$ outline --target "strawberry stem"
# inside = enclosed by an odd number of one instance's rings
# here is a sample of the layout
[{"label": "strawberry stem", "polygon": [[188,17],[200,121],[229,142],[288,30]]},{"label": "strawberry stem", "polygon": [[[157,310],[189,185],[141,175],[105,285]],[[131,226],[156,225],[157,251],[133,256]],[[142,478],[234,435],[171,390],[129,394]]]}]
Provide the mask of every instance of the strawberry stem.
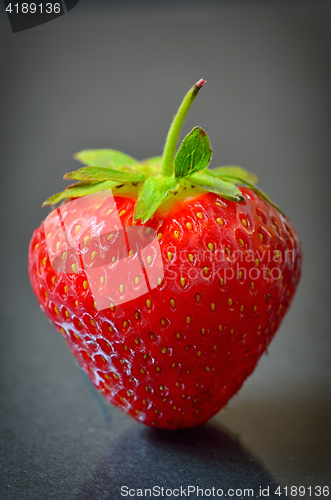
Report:
[{"label": "strawberry stem", "polygon": [[206,82],[204,79],[200,79],[189,91],[184,98],[173,120],[168,133],[163,151],[162,164],[162,176],[172,176],[174,169],[174,160],[176,152],[176,147],[181,129],[187,114],[199,91]]}]

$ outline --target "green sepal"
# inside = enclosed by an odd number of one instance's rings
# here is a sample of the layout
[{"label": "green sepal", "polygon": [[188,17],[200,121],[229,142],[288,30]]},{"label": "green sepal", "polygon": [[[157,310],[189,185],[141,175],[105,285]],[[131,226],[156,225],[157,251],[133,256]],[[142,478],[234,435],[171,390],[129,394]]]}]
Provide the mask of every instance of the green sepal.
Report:
[{"label": "green sepal", "polygon": [[186,177],[206,168],[210,162],[212,155],[212,151],[207,133],[201,127],[195,127],[183,140],[178,150],[174,161],[175,173],[175,177]]},{"label": "green sepal", "polygon": [[136,166],[139,162],[135,159],[128,155],[119,151],[111,149],[93,149],[91,150],[84,150],[79,152],[74,155],[74,158],[87,166],[111,168],[118,169],[124,167]]},{"label": "green sepal", "polygon": [[139,192],[138,198],[135,207],[134,216],[134,220],[138,220],[141,219],[142,223],[147,222],[154,214],[159,207],[172,193],[178,185],[178,179],[171,177],[151,177],[146,179]]},{"label": "green sepal", "polygon": [[117,182],[138,182],[142,181],[145,177],[145,175],[141,173],[131,172],[126,172],[110,168],[96,167],[84,167],[71,173],[67,173],[64,177],[64,179],[69,179],[85,181],[100,181],[109,180]]},{"label": "green sepal", "polygon": [[206,170],[206,173],[219,177],[223,178],[228,177],[235,179],[239,178],[244,180],[249,183],[254,184],[258,181],[258,177],[254,174],[249,172],[243,168],[239,166],[223,166],[215,168]]},{"label": "green sepal", "polygon": [[54,205],[59,202],[65,199],[80,197],[107,189],[116,187],[117,183],[112,181],[105,181],[101,182],[93,182],[95,183],[88,182],[84,182],[78,183],[68,186],[65,190],[58,193],[45,200],[42,206],[50,205]]},{"label": "green sepal", "polygon": [[188,178],[193,184],[203,189],[217,194],[223,197],[232,201],[238,202],[242,202],[244,198],[239,188],[232,182],[225,180],[203,173],[205,172],[200,172],[192,175]]}]

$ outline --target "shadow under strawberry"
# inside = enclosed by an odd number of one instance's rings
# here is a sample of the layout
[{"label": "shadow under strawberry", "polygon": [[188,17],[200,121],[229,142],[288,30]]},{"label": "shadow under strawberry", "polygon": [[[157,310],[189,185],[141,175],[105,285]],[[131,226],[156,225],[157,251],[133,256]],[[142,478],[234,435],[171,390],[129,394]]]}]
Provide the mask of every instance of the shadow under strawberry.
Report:
[{"label": "shadow under strawberry", "polygon": [[[249,497],[256,498],[260,496],[260,487],[269,489],[268,498],[278,498],[274,493],[277,486],[270,474],[242,445],[238,439],[230,435],[226,429],[210,423],[193,429],[170,431],[136,426],[118,440],[96,469],[94,473],[81,487],[73,497],[78,500],[94,499],[103,500],[125,498],[153,498],[158,496],[170,498],[181,497],[198,498],[217,497],[217,490],[223,489],[223,496],[230,496],[227,490],[232,489],[233,498]],[[244,488],[254,491],[244,493]],[[189,486],[196,489],[188,491]],[[153,487],[157,487],[153,496]],[[152,491],[147,491],[145,496],[145,488]],[[197,494],[197,487],[201,488]]]}]

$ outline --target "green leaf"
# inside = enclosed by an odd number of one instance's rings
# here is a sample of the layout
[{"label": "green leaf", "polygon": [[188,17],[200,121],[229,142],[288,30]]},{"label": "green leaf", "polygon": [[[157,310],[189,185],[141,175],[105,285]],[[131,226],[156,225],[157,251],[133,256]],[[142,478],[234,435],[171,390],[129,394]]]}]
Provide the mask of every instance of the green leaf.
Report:
[{"label": "green leaf", "polygon": [[206,170],[206,173],[219,177],[223,178],[227,177],[234,178],[240,178],[250,183],[254,184],[258,181],[258,177],[256,175],[249,172],[241,167],[237,166],[224,166]]},{"label": "green leaf", "polygon": [[146,174],[146,176],[155,176],[159,174],[161,170],[162,162],[162,156],[158,156],[156,157],[147,158],[143,160],[142,160],[136,168],[136,170]]},{"label": "green leaf", "polygon": [[154,214],[159,207],[171,194],[178,184],[178,180],[173,177],[160,177],[156,178],[150,177],[145,181],[140,190],[137,202],[136,202],[134,214],[134,220],[141,219],[143,223],[147,222]]},{"label": "green leaf", "polygon": [[110,149],[97,149],[93,150],[84,150],[75,154],[74,157],[78,160],[86,165],[91,166],[97,166],[101,167],[118,169],[125,166],[134,166],[138,164],[138,161],[131,157],[119,151],[114,150]]},{"label": "green leaf", "polygon": [[66,199],[79,197],[94,193],[100,191],[107,189],[116,187],[117,183],[112,181],[106,181],[102,182],[93,182],[95,183],[88,182],[84,182],[78,183],[68,186],[65,190],[54,195],[44,201],[43,206],[50,205],[54,205],[62,200]]},{"label": "green leaf", "polygon": [[206,190],[217,194],[223,197],[232,201],[241,202],[245,199],[237,186],[233,183],[226,180],[223,180],[216,177],[205,174],[200,172],[190,176],[189,181],[201,188]]},{"label": "green leaf", "polygon": [[63,177],[66,179],[70,179],[86,181],[96,181],[111,180],[117,182],[139,182],[145,178],[145,175],[141,173],[127,172],[116,170],[110,168],[96,167],[85,167],[73,172],[68,173]]},{"label": "green leaf", "polygon": [[199,127],[195,127],[184,139],[181,144],[174,161],[175,171],[175,177],[186,177],[207,167],[211,160],[212,152],[208,136],[204,130]]}]

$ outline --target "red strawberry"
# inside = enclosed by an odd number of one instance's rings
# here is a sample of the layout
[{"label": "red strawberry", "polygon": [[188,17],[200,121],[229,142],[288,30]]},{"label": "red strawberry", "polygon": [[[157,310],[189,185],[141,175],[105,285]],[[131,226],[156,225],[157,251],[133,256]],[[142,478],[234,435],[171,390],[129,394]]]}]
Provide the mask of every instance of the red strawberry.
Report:
[{"label": "red strawberry", "polygon": [[110,150],[84,151],[76,156],[89,166],[65,176],[80,181],[45,202],[49,204],[65,199],[69,200],[51,214],[33,234],[29,252],[29,271],[33,290],[43,310],[65,338],[82,368],[107,399],[137,420],[148,425],[172,429],[200,425],[221,409],[253,370],[275,333],[292,300],[300,275],[301,249],[297,234],[290,222],[254,184],[255,176],[238,167],[223,167],[206,171],[211,155],[210,143],[205,132],[197,127],[185,138],[175,157],[175,149],[181,125],[190,106],[203,83],[202,79],[186,95],[170,129],[162,158],[153,158],[140,163],[121,153]]}]

